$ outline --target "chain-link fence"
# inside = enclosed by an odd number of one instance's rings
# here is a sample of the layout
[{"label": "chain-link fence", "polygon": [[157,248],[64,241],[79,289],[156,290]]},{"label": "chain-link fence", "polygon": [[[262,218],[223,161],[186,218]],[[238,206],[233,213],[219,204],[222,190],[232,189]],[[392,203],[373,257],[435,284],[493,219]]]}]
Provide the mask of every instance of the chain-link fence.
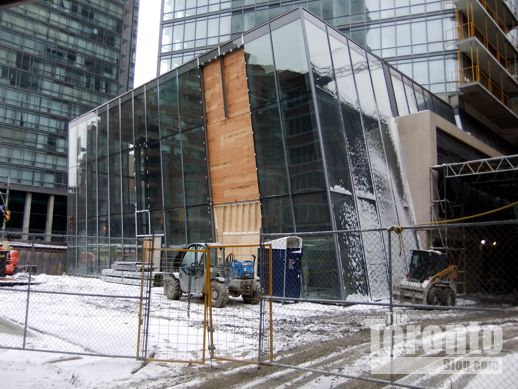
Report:
[{"label": "chain-link fence", "polygon": [[[61,244],[54,238],[49,243],[43,239],[12,241],[11,246],[19,251],[19,277],[2,277],[16,282],[0,287],[4,304],[0,327],[0,347],[80,354],[136,357],[147,360],[197,363],[235,361],[273,367],[271,378],[263,378],[262,384],[329,387],[333,386],[480,387],[491,385],[510,387],[518,385],[518,375],[513,367],[518,361],[518,292],[518,271],[515,259],[518,222],[500,222],[346,231],[262,235],[258,244],[198,244],[186,247],[164,247],[160,235],[138,241],[64,236]],[[42,274],[42,268],[57,269],[55,274]],[[62,264],[52,268],[51,258]]]},{"label": "chain-link fence", "polygon": [[140,356],[146,360],[179,361],[194,363],[203,363],[207,360],[229,360],[250,363],[257,363],[257,346],[259,342],[261,329],[258,323],[261,305],[261,281],[257,275],[258,256],[268,257],[268,252],[262,253],[259,245],[243,245],[194,244],[184,248],[168,248],[154,247],[149,249],[152,254],[146,256],[145,268],[150,265],[153,257],[159,256],[163,288],[152,288],[151,282],[144,283],[143,320],[140,332]]},{"label": "chain-link fence", "polygon": [[[137,314],[141,299],[139,285],[127,285],[100,280],[101,268],[112,266],[100,256],[101,248],[91,251],[91,255],[83,255],[87,251],[77,246],[77,242],[94,240],[67,236],[51,236],[32,234],[17,234],[10,232],[4,236],[0,253],[3,260],[1,265],[0,292],[2,302],[2,314],[0,320],[0,348],[6,348],[65,353],[122,357],[136,357],[138,318]],[[134,250],[142,245],[132,240]],[[119,258],[113,256],[112,264]]]},{"label": "chain-link fence", "polygon": [[403,228],[395,226],[388,229],[310,233],[299,233],[296,237],[271,234],[262,238],[274,246],[273,263],[262,272],[273,274],[271,293],[265,293],[262,299],[272,303],[273,339],[273,363],[263,359],[264,364],[288,369],[278,377],[275,384],[321,386],[366,386],[381,387],[387,385],[418,387],[465,387],[476,388],[491,385],[510,387],[518,385],[518,375],[512,367],[518,361],[518,345],[515,340],[518,330],[518,269],[515,259],[518,222],[426,226]]}]

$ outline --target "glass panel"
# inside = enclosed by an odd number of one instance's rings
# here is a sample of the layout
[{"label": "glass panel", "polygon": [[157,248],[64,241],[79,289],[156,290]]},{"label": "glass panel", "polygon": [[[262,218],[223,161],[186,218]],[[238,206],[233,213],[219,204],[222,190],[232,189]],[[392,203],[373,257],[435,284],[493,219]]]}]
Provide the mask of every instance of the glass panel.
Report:
[{"label": "glass panel", "polygon": [[164,204],[165,208],[180,207],[184,205],[184,189],[182,171],[182,163],[181,136],[178,134],[172,137],[161,139],[161,149],[163,165],[164,193]]},{"label": "glass panel", "polygon": [[319,191],[325,191],[325,184],[322,159],[320,149],[320,144],[313,111],[313,102],[310,94],[290,100],[284,101],[282,105],[288,160],[288,166],[291,185],[292,193],[297,193]]},{"label": "glass panel", "polygon": [[414,83],[414,90],[417,102],[417,107],[419,111],[422,111],[427,109],[424,97],[422,88],[418,85]]},{"label": "glass panel", "polygon": [[209,200],[208,195],[207,165],[205,142],[205,134],[202,128],[198,128],[184,133],[184,140],[182,145],[182,149],[185,184],[185,191],[186,205],[190,205],[207,204]]},{"label": "glass panel", "polygon": [[190,243],[195,242],[211,242],[212,240],[211,218],[209,206],[202,206],[198,207],[187,207],[187,226],[188,240]]},{"label": "glass panel", "polygon": [[121,144],[120,139],[119,116],[119,105],[117,104],[109,110],[109,153],[115,153],[120,152],[120,148]]},{"label": "glass panel", "polygon": [[315,87],[333,95],[336,93],[336,85],[334,79],[333,70],[330,53],[329,52],[327,35],[325,31],[316,26],[312,23],[306,20],[305,23],[308,47]]},{"label": "glass panel", "polygon": [[290,197],[280,197],[265,199],[261,199],[262,215],[262,225],[264,232],[269,233],[292,232],[294,230]]},{"label": "glass panel", "polygon": [[403,81],[407,98],[408,105],[409,107],[410,113],[414,113],[418,112],[418,109],[415,95],[412,83],[408,78],[404,77],[403,76]]},{"label": "glass panel", "polygon": [[336,252],[333,239],[328,236],[322,237],[304,237],[304,251],[302,265],[303,296],[307,298],[324,298],[333,299],[340,298],[340,294],[338,277],[339,277],[336,260]]},{"label": "glass panel", "polygon": [[179,103],[181,126],[182,131],[192,128],[202,126],[203,124],[202,101],[200,79],[200,68],[195,68],[179,76],[179,97],[180,95]]},{"label": "glass panel", "polygon": [[[388,290],[387,265],[385,256],[384,241],[380,232],[375,231],[373,232],[366,232],[362,233],[362,238],[364,249],[366,262],[366,266],[369,279],[370,294],[372,299],[382,298],[387,296]],[[362,229],[378,228],[376,206],[374,202],[366,199],[358,199],[358,210]]]},{"label": "glass panel", "polygon": [[332,56],[334,66],[339,98],[342,103],[359,110],[359,102],[352,72],[348,69],[352,67],[349,54],[349,50],[346,41],[340,41],[333,36],[329,36]]},{"label": "glass panel", "polygon": [[142,89],[138,91],[135,91],[134,100],[134,131],[135,141],[136,145],[145,143],[146,135],[145,110],[145,96]]},{"label": "glass panel", "polygon": [[[105,161],[105,163],[109,163],[109,181],[110,203],[110,213],[113,215],[121,215],[121,188],[122,184],[121,175],[121,152],[118,153],[114,153],[109,155],[109,161]],[[100,165],[99,169],[101,170],[105,168]]]},{"label": "glass panel", "polygon": [[99,157],[104,157],[108,155],[108,137],[107,120],[107,116],[106,107],[103,107],[98,114],[97,121],[98,132],[97,147],[97,152]]},{"label": "glass panel", "polygon": [[178,101],[177,77],[176,76],[160,83],[160,93],[159,97],[160,111],[160,129],[161,137],[167,137],[178,132],[179,132]]},{"label": "glass panel", "polygon": [[[160,153],[160,142],[154,142],[148,145],[147,152],[148,163],[147,163],[149,186],[149,199],[150,209],[160,209],[163,207],[162,200],[162,173]],[[156,227],[152,224],[153,228]]]},{"label": "glass panel", "polygon": [[131,98],[127,100],[122,102],[121,105],[121,146],[122,150],[133,147],[134,142],[133,137],[133,120],[132,103]]},{"label": "glass panel", "polygon": [[156,85],[151,87],[148,84],[146,87],[146,102],[147,138],[147,142],[150,143],[159,140],[159,129],[158,106],[158,94]]},{"label": "glass panel", "polygon": [[314,194],[298,195],[293,196],[295,219],[297,231],[327,231],[331,230],[331,227],[327,197],[326,193],[312,193]]},{"label": "glass panel", "polygon": [[339,106],[335,98],[317,89],[317,99],[325,158],[326,168],[328,176],[329,186],[329,190],[333,192],[352,194],[351,180],[347,157],[347,150],[345,142],[344,132],[342,128],[340,117]]},{"label": "glass panel", "polygon": [[134,238],[136,233],[135,226],[135,213],[125,213],[123,216],[123,221],[124,237],[130,237]]},{"label": "glass panel", "polygon": [[263,105],[275,102],[277,99],[277,89],[275,84],[275,80],[270,35],[266,35],[250,42],[245,45],[245,51],[247,55],[247,68],[248,84],[250,97],[250,101],[252,108]]},{"label": "glass panel", "polygon": [[371,55],[368,55],[369,65],[372,81],[374,88],[379,117],[383,120],[387,121],[394,116],[393,115],[391,107],[388,93],[388,89],[383,70],[381,61],[378,60]]},{"label": "glass panel", "polygon": [[258,176],[261,197],[265,197],[273,195],[283,195],[288,193],[288,180],[286,172],[286,165],[283,138],[278,107],[276,103],[275,105],[267,107],[254,111],[252,116],[253,124],[253,131],[255,147]]},{"label": "glass panel", "polygon": [[399,117],[400,116],[408,115],[410,113],[407,102],[403,83],[401,80],[401,75],[397,72],[391,70],[391,75],[394,92],[399,113]]},{"label": "glass panel", "polygon": [[284,99],[301,95],[310,91],[310,87],[307,60],[304,45],[301,20],[296,20],[273,31],[272,35],[274,54],[276,69],[280,86],[280,98]]},{"label": "glass panel", "polygon": [[113,237],[121,237],[122,235],[122,227],[121,214],[119,213],[120,214],[112,215],[110,217],[110,236]]},{"label": "glass panel", "polygon": [[174,209],[170,209],[166,211],[166,234],[167,244],[172,245],[186,244],[187,243],[185,227],[185,208],[176,208]]},{"label": "glass panel", "polygon": [[353,69],[354,69],[354,74],[358,90],[361,91],[360,98],[361,108],[364,113],[373,117],[377,117],[377,109],[372,86],[369,70],[365,56],[365,51],[352,42],[349,42],[350,51]]},{"label": "glass panel", "polygon": [[354,184],[355,193],[360,196],[371,197],[373,194],[373,187],[369,162],[369,157],[362,127],[361,116],[359,112],[344,104],[342,106],[342,115],[344,122],[349,151],[349,155],[351,167],[352,177]]},{"label": "glass panel", "polygon": [[[134,149],[127,149],[122,152],[122,197],[123,213],[131,213],[135,211],[134,203],[135,201],[135,166]],[[134,227],[133,230],[134,233]],[[126,234],[126,228],[125,231]]]},{"label": "glass panel", "polygon": [[[340,249],[340,254],[344,277],[345,290],[347,295],[368,295],[368,284],[366,274],[365,261],[361,236],[359,233],[344,233],[337,236]],[[334,214],[338,230],[350,230],[359,229],[360,225],[358,219],[354,200],[352,196],[335,193],[331,193]]]}]

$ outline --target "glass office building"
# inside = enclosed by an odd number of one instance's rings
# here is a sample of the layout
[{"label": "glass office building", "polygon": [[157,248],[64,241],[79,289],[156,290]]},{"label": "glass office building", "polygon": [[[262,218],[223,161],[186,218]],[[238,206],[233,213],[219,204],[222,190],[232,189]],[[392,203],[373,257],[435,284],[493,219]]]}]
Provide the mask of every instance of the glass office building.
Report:
[{"label": "glass office building", "polygon": [[[397,224],[408,225],[415,220],[402,163],[394,117],[430,110],[450,123],[454,122],[453,111],[449,105],[386,63],[303,9],[297,9],[248,32],[128,93],[123,95],[72,121],[70,125],[69,173],[71,234],[82,236],[79,252],[95,252],[99,240],[120,244],[122,238],[148,233],[163,235],[165,247],[203,241],[222,241],[235,225],[228,227],[218,213],[223,209],[228,212],[255,213],[261,217],[255,238],[258,243],[260,233],[288,233],[377,228]],[[303,287],[307,296],[345,297],[351,295],[382,296],[388,286],[383,235],[378,233],[369,235],[322,237],[306,237],[304,243],[304,267],[308,274],[325,273],[325,277],[306,277]],[[97,260],[107,267],[118,258],[107,254]],[[406,266],[404,257],[397,256],[401,273]],[[247,224],[240,230],[251,234]]]},{"label": "glass office building", "polygon": [[[518,128],[518,106],[516,99],[518,88],[518,52],[517,48],[518,2],[514,0],[341,0],[171,0],[163,0],[159,72],[163,73],[201,54],[214,45],[224,41],[291,9],[304,7],[351,38],[356,42],[389,62],[411,78],[431,91],[442,95],[456,108],[457,124],[465,130],[505,154],[516,153],[518,142],[514,133]],[[455,150],[454,145],[446,144],[444,149]],[[458,158],[452,155],[444,157],[446,161]],[[470,152],[460,156],[463,161]]]},{"label": "glass office building", "polygon": [[35,233],[64,233],[66,229],[67,181],[67,137],[68,121],[133,87],[134,58],[138,1],[110,0],[81,1],[59,0],[26,2],[27,4],[1,9],[0,15],[0,188],[4,191],[9,190],[8,204],[13,213],[6,229]]}]

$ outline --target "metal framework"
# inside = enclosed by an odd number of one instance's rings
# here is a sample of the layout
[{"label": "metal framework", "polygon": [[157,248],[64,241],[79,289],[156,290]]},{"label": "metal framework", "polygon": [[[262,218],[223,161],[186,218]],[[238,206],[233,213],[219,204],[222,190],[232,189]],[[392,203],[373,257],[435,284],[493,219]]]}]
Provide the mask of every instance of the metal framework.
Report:
[{"label": "metal framework", "polygon": [[[473,187],[488,190],[496,196],[505,198],[509,201],[513,201],[514,188],[518,187],[518,155],[505,156],[432,166],[430,170],[431,190],[431,222],[445,221],[453,217],[464,216],[464,204],[458,202],[447,192],[447,180],[457,179]],[[437,228],[432,235],[432,241],[442,242],[438,248],[443,250],[455,260],[459,268],[459,292],[463,294],[465,282],[465,255],[463,247],[465,246],[465,238],[462,228],[454,235],[450,234],[447,228]]]},{"label": "metal framework", "polygon": [[518,155],[509,155],[511,156],[506,156],[455,163],[438,165],[432,167],[431,169],[438,171],[442,169],[444,175],[444,179],[455,177],[472,177],[472,180],[479,183],[484,182],[494,182],[498,181],[518,179]]}]

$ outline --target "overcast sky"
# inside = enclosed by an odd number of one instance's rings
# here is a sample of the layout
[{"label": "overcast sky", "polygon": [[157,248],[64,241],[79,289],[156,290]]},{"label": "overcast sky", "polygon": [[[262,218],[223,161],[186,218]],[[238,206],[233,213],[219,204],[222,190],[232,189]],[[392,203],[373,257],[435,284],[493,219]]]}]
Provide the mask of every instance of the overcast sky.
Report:
[{"label": "overcast sky", "polygon": [[146,0],[140,2],[137,44],[136,62],[135,79],[134,86],[137,87],[150,80],[156,77],[158,49],[161,0]]}]

